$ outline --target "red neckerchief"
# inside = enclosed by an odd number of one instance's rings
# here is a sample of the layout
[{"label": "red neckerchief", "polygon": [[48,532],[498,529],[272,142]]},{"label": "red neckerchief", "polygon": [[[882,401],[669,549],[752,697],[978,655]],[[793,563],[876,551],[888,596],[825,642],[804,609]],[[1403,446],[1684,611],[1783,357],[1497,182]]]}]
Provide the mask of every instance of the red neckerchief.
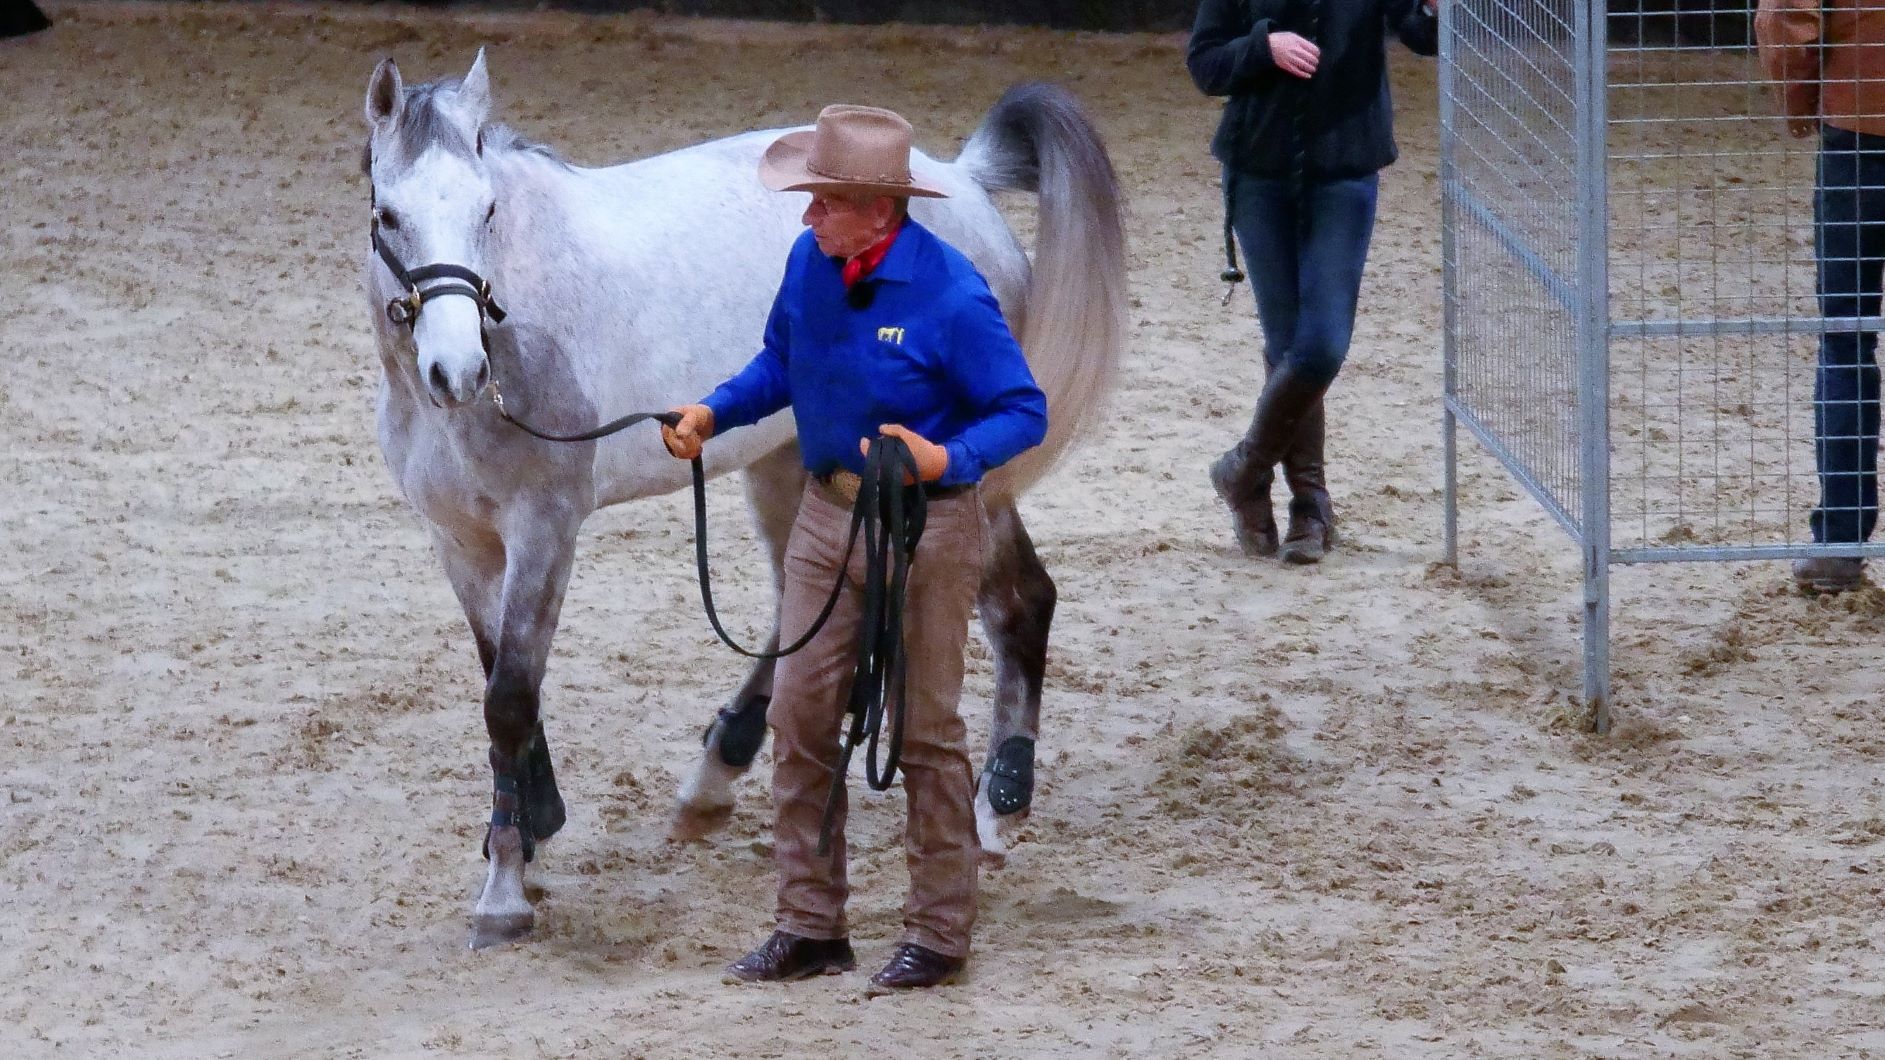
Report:
[{"label": "red neckerchief", "polygon": [[843,264],[842,269],[842,277],[847,290],[877,268],[890,250],[901,229],[901,220],[897,225],[882,239]]}]

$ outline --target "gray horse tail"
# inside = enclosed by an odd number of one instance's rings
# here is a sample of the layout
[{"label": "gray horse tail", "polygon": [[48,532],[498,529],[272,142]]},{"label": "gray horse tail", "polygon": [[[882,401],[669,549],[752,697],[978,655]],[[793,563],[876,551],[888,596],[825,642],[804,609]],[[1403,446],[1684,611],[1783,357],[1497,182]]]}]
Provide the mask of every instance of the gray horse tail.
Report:
[{"label": "gray horse tail", "polygon": [[1034,374],[1049,402],[1049,429],[1045,442],[1002,469],[993,485],[1010,494],[1019,493],[1041,477],[1086,429],[1099,419],[1113,388],[1126,341],[1128,299],[1125,237],[1120,188],[1107,149],[1079,103],[1069,91],[1046,83],[1011,87],[991,109],[956,160],[986,191],[1034,191],[1040,196],[1036,248],[1019,335]]}]

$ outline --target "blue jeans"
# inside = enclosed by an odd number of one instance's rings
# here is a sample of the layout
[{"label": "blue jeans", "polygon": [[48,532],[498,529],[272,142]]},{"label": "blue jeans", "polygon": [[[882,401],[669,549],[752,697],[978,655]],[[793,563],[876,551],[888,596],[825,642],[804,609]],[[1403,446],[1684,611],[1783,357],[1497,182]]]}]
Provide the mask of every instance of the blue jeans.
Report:
[{"label": "blue jeans", "polygon": [[1234,226],[1255,296],[1264,337],[1266,365],[1273,371],[1285,364],[1325,389],[1333,382],[1346,357],[1354,325],[1362,276],[1376,215],[1378,174],[1359,178],[1309,182],[1300,203],[1308,217],[1299,217],[1299,204],[1289,181],[1240,175],[1234,179]]},{"label": "blue jeans", "polygon": [[[1815,542],[1854,543],[1868,540],[1878,515],[1877,470],[1880,427],[1880,376],[1875,354],[1877,334],[1847,331],[1822,335],[1815,391],[1815,452],[1821,487],[1820,505],[1810,516]],[[1874,316],[1881,311],[1881,279],[1885,277],[1885,137],[1823,126],[1815,199],[1815,243],[1820,312],[1827,317]]]}]

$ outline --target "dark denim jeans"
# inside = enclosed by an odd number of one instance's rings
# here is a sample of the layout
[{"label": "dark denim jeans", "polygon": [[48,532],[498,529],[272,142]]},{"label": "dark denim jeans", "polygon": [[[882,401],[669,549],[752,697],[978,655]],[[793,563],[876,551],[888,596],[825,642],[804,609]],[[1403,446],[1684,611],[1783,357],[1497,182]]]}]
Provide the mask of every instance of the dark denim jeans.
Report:
[{"label": "dark denim jeans", "polygon": [[[1875,355],[1877,334],[1847,331],[1822,336],[1815,392],[1815,451],[1821,486],[1820,506],[1811,515],[1813,538],[1820,543],[1856,543],[1869,539],[1878,515],[1877,470],[1880,427],[1880,377]],[[1881,311],[1881,277],[1885,275],[1885,137],[1823,126],[1815,201],[1815,241],[1821,314],[1830,317],[1875,316]]]},{"label": "dark denim jeans", "polygon": [[1265,341],[1266,362],[1271,371],[1287,360],[1326,387],[1336,376],[1347,355],[1355,319],[1361,281],[1376,215],[1378,175],[1359,178],[1309,182],[1301,200],[1308,217],[1299,219],[1297,198],[1289,181],[1237,175],[1234,190],[1234,223],[1257,305]]}]

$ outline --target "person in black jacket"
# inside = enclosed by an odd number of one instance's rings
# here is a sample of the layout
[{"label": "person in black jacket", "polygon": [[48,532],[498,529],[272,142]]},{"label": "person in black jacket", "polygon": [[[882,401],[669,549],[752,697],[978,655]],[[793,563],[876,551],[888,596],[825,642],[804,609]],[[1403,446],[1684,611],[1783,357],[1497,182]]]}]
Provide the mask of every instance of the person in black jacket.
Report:
[{"label": "person in black jacket", "polygon": [[[1324,395],[1347,355],[1376,208],[1379,170],[1396,160],[1385,50],[1390,31],[1419,55],[1437,52],[1438,26],[1433,0],[1202,0],[1190,41],[1186,64],[1195,83],[1206,95],[1230,97],[1211,147],[1222,166],[1228,225],[1245,253],[1263,330],[1268,376],[1248,432],[1210,468],[1213,486],[1231,509],[1237,541],[1248,556],[1276,555],[1295,563],[1319,563],[1333,539],[1334,515],[1324,479]],[[1291,490],[1289,530],[1280,543],[1269,492],[1279,462]]]}]

